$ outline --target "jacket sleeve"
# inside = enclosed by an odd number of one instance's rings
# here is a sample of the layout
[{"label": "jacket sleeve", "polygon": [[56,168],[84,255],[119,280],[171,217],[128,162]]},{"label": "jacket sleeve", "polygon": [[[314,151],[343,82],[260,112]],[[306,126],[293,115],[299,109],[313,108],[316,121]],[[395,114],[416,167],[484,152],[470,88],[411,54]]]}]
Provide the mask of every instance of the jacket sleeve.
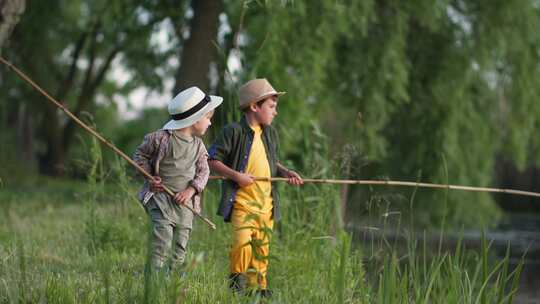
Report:
[{"label": "jacket sleeve", "polygon": [[153,175],[152,162],[152,158],[156,151],[157,147],[155,142],[155,138],[154,133],[146,135],[143,140],[142,144],[137,147],[132,158],[133,160],[147,172]]},{"label": "jacket sleeve", "polygon": [[231,152],[234,129],[230,127],[225,127],[218,137],[215,140],[211,146],[208,152],[208,160],[217,160],[227,164],[229,159],[229,156]]},{"label": "jacket sleeve", "polygon": [[208,181],[210,171],[208,163],[208,153],[201,140],[200,144],[200,148],[198,158],[196,162],[196,170],[194,180],[190,181],[190,185],[198,192],[196,193],[201,193],[204,189]]}]

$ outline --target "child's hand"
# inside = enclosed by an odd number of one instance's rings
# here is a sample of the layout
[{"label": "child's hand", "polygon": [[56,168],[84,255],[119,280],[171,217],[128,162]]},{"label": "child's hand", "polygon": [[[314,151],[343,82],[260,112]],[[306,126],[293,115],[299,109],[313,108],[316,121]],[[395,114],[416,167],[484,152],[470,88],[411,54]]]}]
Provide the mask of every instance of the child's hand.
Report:
[{"label": "child's hand", "polygon": [[234,181],[241,187],[246,187],[254,183],[254,176],[249,174],[239,173],[236,176]]},{"label": "child's hand", "polygon": [[175,194],[174,199],[177,204],[184,204],[184,205],[191,200],[196,191],[195,190],[193,187],[189,186],[184,190]]},{"label": "child's hand", "polygon": [[304,184],[304,183],[300,175],[294,171],[290,170],[288,170],[287,173],[288,182],[289,184],[298,186]]},{"label": "child's hand", "polygon": [[149,180],[150,186],[150,191],[155,193],[164,191],[164,190],[161,178],[158,176],[154,176],[152,180]]}]

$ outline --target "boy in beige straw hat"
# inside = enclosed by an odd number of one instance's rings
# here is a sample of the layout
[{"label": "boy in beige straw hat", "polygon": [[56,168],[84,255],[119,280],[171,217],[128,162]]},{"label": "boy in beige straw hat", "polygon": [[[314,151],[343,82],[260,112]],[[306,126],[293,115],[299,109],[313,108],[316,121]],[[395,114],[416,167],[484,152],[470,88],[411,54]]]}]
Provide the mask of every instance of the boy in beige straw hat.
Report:
[{"label": "boy in beige straw hat", "polygon": [[274,220],[279,220],[280,212],[278,195],[275,187],[268,181],[256,181],[253,177],[288,177],[290,184],[299,185],[304,182],[296,172],[287,169],[278,161],[278,139],[276,130],[270,125],[277,114],[278,97],[285,93],[276,91],[266,79],[254,79],[243,85],[239,90],[240,109],[245,113],[240,122],[227,125],[209,149],[209,165],[212,170],[229,179],[222,182],[222,196],[218,212],[226,222],[231,222],[233,229],[233,242],[230,254],[230,288],[236,292],[249,292],[254,290],[264,297],[270,296],[272,292],[268,289],[266,277],[268,264],[270,234],[273,228]]},{"label": "boy in beige straw hat", "polygon": [[[169,102],[168,109],[171,119],[161,129],[146,135],[143,142],[136,150],[133,157],[134,161],[155,177],[153,181],[145,181],[143,187],[139,193],[139,198],[150,217],[152,223],[151,252],[151,262],[154,269],[161,270],[178,270],[184,261],[188,242],[192,228],[193,213],[181,205],[188,205],[197,212],[201,211],[200,194],[206,185],[209,175],[209,169],[207,159],[208,155],[200,136],[204,135],[210,125],[214,109],[222,103],[223,97],[207,95],[197,87],[191,87],[181,92]],[[177,194],[173,198],[163,191],[163,184]],[[168,251],[173,247],[171,260],[168,266]]]}]

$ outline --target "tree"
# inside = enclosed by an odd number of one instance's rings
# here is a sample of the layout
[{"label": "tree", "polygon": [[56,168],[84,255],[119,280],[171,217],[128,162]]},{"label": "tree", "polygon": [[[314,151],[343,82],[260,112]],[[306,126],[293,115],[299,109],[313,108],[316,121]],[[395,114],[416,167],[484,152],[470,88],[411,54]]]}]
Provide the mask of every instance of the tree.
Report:
[{"label": "tree", "polygon": [[0,0],[0,55],[5,43],[8,39],[13,29],[18,22],[20,17],[23,13],[25,8],[25,0]]},{"label": "tree", "polygon": [[[535,135],[540,125],[540,105],[537,101],[540,85],[538,62],[540,35],[533,30],[539,26],[539,8],[534,1],[418,1],[413,3],[393,1],[320,1],[315,5],[304,0],[278,3],[250,4],[246,19],[245,33],[248,43],[242,49],[247,78],[269,76],[276,87],[289,91],[280,106],[281,116],[293,132],[284,131],[289,157],[303,153],[304,132],[298,131],[310,126],[312,118],[317,116],[328,134],[336,155],[345,144],[353,144],[364,155],[356,161],[351,172],[352,177],[405,179],[410,180],[419,177],[424,181],[461,183],[482,186],[493,186],[493,172],[497,155],[502,153],[522,167],[531,158],[539,165],[538,149],[540,141]],[[496,212],[491,197],[485,194],[451,193],[448,197],[448,208],[433,203],[447,200],[444,192],[421,191],[416,207],[430,211],[426,221],[438,222],[445,217],[451,221],[477,223],[493,219]],[[471,208],[483,211],[471,214]]]},{"label": "tree", "polygon": [[[106,1],[67,1],[57,0],[49,3],[41,3],[33,5],[14,36],[14,48],[8,53],[12,61],[25,70],[59,100],[64,101],[76,116],[95,112],[98,102],[111,103],[115,95],[126,95],[132,90],[140,86],[150,89],[163,89],[163,79],[172,73],[174,68],[166,65],[175,57],[179,64],[176,70],[176,82],[173,94],[188,85],[197,85],[205,90],[209,89],[209,72],[212,63],[216,61],[216,46],[219,16],[223,9],[223,1],[178,1],[174,0],[158,1],[117,1],[113,3]],[[38,138],[38,147],[28,146],[23,147],[31,156],[37,148],[41,173],[53,175],[63,175],[66,168],[66,159],[73,144],[77,127],[72,121],[68,120],[55,108],[45,103],[28,88],[16,80],[12,80],[7,85],[17,89],[7,94],[7,98],[24,98],[26,103],[9,106],[12,114],[11,125],[19,125],[22,120],[37,123],[37,127],[25,126],[26,130],[38,130],[37,134],[26,133],[24,138]],[[121,87],[116,80],[106,78],[114,65],[130,74],[130,81]],[[156,45],[150,38],[164,28],[173,30],[166,33],[170,39],[165,45]],[[28,105],[39,108],[39,114],[27,112]],[[189,10],[194,17],[186,19]],[[163,26],[167,21],[172,27]],[[31,115],[33,119],[23,119]]]},{"label": "tree", "polygon": [[[226,97],[218,111],[216,127],[237,117],[236,93],[237,85],[253,77],[268,77],[277,89],[289,91],[280,101],[278,121],[285,160],[296,164],[301,171],[313,177],[328,176],[331,162],[338,162],[343,154],[350,153],[350,178],[386,178],[490,186],[495,183],[494,170],[499,158],[521,168],[540,164],[540,138],[534,135],[540,130],[539,75],[540,35],[537,31],[540,9],[534,0],[488,1],[334,1],[181,1],[167,0],[125,1],[54,0],[33,4],[13,33],[13,47],[6,51],[9,58],[78,113],[94,113],[95,107],[111,105],[115,95],[126,95],[139,86],[163,91],[163,80],[175,81],[173,94],[192,84]],[[17,79],[8,78],[1,84],[10,89],[0,91],[10,126],[20,126],[22,121],[35,125],[23,129],[35,131],[37,153],[41,155],[44,172],[58,172],[73,141],[74,128]],[[415,206],[424,212],[426,222],[437,222],[444,218],[457,222],[483,222],[497,214],[491,197],[485,194],[453,193],[420,191]],[[114,64],[131,75],[125,84],[111,78],[109,72]],[[150,38],[165,27],[166,47],[152,43]],[[242,67],[234,75],[228,74],[229,58],[239,59]],[[366,195],[384,196],[384,192],[364,193],[356,187],[352,197],[366,200]],[[397,209],[403,192],[389,196]],[[135,134],[127,132],[124,139],[131,144]],[[209,78],[213,65],[218,76]],[[447,207],[433,204],[447,200]],[[470,212],[472,200],[475,209],[483,212]]]},{"label": "tree", "polygon": [[[23,13],[25,8],[26,0],[0,0],[0,55],[2,55],[2,50],[7,43],[13,29],[18,22],[20,17]],[[0,73],[0,85],[2,85],[4,81],[4,75]],[[6,112],[4,105],[0,105],[0,109],[2,113]],[[4,114],[0,119],[5,119]],[[1,153],[5,155],[7,153]],[[8,140],[3,140],[6,142]]]},{"label": "tree", "polygon": [[[155,16],[139,4],[128,1],[49,1],[37,3],[29,8],[19,27],[15,31],[13,37],[13,47],[7,54],[10,59],[28,73],[59,100],[64,101],[76,116],[80,116],[83,112],[94,113],[98,97],[105,103],[111,102],[113,95],[120,91],[127,92],[145,80],[153,78],[158,79],[154,64],[162,54],[156,53],[149,41],[157,23],[162,21],[162,16]],[[73,121],[67,120],[58,110],[43,101],[43,97],[36,94],[18,80],[10,80],[8,85],[14,89],[7,94],[7,99],[23,99],[25,103],[18,103],[11,106],[11,113],[24,112],[23,116],[31,116],[37,127],[37,137],[44,145],[43,150],[38,150],[41,172],[58,176],[64,174],[66,158],[72,146],[75,133],[77,128]],[[145,76],[133,77],[127,85],[120,88],[115,80],[108,80],[107,76],[115,60],[128,69],[138,72]],[[147,81],[148,86],[154,84],[159,87],[160,81]],[[122,54],[130,55],[123,58]]]},{"label": "tree", "polygon": [[196,1],[192,1],[193,16],[190,23],[188,40],[183,41],[183,31],[179,30],[182,27],[175,23],[176,34],[178,39],[182,42],[182,51],[180,55],[180,65],[175,78],[175,86],[173,91],[173,95],[182,90],[192,86],[197,86],[204,91],[208,91],[210,82],[209,78],[210,68],[210,64],[216,60],[217,37],[219,22],[219,16],[223,9],[223,2],[220,0],[200,0]]}]

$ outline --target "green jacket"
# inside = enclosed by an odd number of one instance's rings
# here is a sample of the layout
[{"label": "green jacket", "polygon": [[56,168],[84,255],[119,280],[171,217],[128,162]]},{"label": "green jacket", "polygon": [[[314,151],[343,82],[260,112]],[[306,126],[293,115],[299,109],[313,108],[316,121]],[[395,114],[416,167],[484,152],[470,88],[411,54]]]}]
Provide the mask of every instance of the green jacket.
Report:
[{"label": "green jacket", "polygon": [[[249,126],[244,116],[239,122],[230,124],[225,127],[209,149],[209,160],[216,160],[220,161],[232,169],[240,172],[244,172],[247,164],[253,140],[254,134],[253,130]],[[272,126],[263,126],[262,140],[264,145],[269,164],[272,178],[278,175],[277,167],[278,161],[279,142],[277,131]],[[224,180],[222,183],[222,194],[220,203],[217,214],[224,218],[224,222],[230,222],[233,206],[239,186],[233,180]],[[276,187],[272,184],[272,192],[273,206],[272,215],[274,220],[278,221],[280,218],[279,197]]]}]

